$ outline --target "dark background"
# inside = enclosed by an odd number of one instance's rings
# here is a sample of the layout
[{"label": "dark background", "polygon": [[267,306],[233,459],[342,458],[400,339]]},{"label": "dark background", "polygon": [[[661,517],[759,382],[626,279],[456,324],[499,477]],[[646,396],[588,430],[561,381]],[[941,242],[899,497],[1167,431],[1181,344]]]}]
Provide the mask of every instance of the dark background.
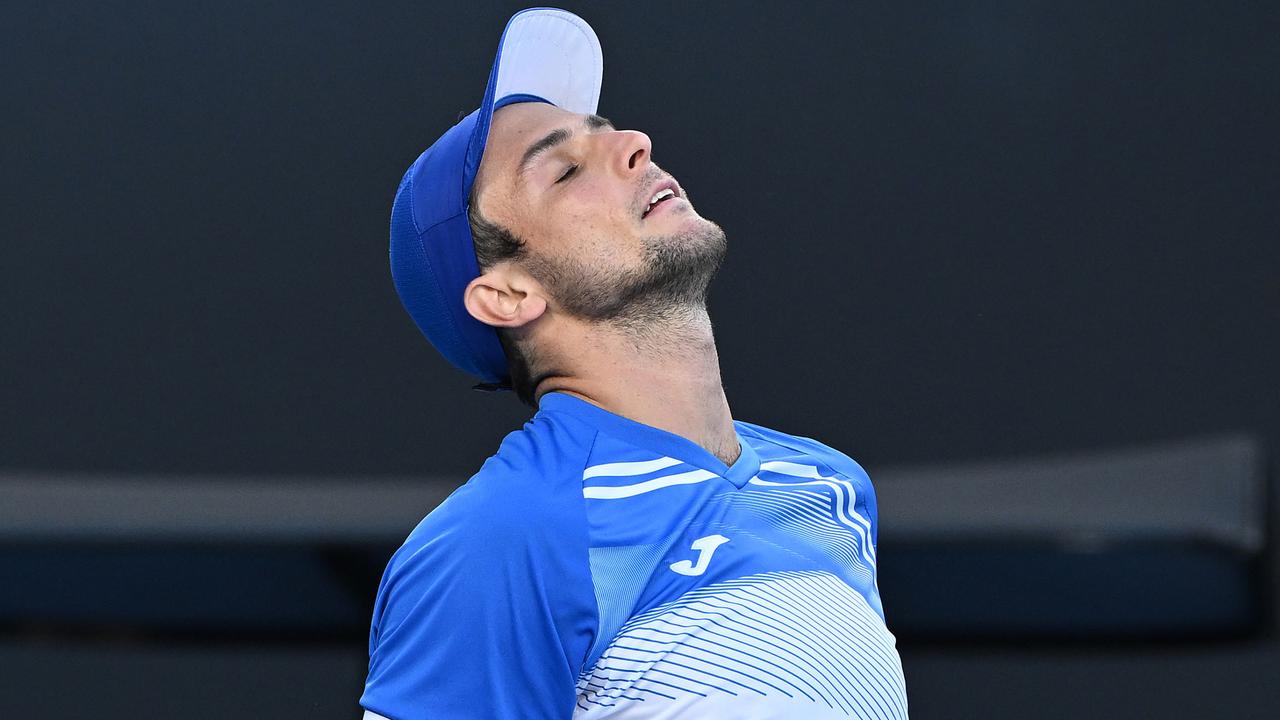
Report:
[{"label": "dark background", "polygon": [[[729,399],[737,417],[827,441],[869,467],[1060,453],[1242,431],[1280,448],[1280,201],[1280,12],[1274,3],[563,3],[593,24],[606,51],[601,115],[651,135],[656,160],[680,179],[701,212],[729,232],[730,257],[712,291],[712,307]],[[397,301],[386,264],[388,213],[397,182],[411,160],[479,99],[510,3],[52,2],[0,6],[0,394],[0,471],[235,476],[466,477],[528,413],[512,396],[480,394],[425,343]],[[333,646],[344,675],[336,686],[359,693],[359,639]],[[939,718],[946,695],[911,689],[914,707]],[[908,683],[944,662],[935,655],[913,664],[904,648]]]}]

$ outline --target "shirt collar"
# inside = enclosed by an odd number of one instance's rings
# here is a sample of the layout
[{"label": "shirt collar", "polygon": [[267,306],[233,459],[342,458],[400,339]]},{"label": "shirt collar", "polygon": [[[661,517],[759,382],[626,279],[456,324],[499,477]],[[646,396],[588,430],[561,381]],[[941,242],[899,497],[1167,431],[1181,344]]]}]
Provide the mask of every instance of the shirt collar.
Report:
[{"label": "shirt collar", "polygon": [[572,416],[608,434],[630,443],[714,473],[741,487],[759,472],[760,461],[756,452],[734,423],[741,453],[732,466],[728,466],[703,447],[679,435],[620,416],[575,396],[561,392],[552,392],[541,396],[538,415],[561,413]]}]

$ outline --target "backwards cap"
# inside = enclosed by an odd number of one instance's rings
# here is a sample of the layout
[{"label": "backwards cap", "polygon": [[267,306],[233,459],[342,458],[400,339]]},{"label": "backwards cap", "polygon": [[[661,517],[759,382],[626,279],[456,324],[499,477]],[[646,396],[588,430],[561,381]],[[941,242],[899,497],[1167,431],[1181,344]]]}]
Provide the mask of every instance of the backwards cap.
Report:
[{"label": "backwards cap", "polygon": [[481,387],[509,387],[507,362],[495,329],[471,317],[463,304],[465,287],[480,274],[468,220],[468,203],[485,148],[493,113],[501,107],[518,102],[546,102],[574,113],[596,112],[602,79],[602,51],[595,33],[585,21],[570,12],[549,8],[522,10],[509,20],[501,39],[481,105],[445,133],[411,165],[401,181],[391,212],[390,253],[391,271],[400,300],[423,334],[450,363],[483,381]]}]

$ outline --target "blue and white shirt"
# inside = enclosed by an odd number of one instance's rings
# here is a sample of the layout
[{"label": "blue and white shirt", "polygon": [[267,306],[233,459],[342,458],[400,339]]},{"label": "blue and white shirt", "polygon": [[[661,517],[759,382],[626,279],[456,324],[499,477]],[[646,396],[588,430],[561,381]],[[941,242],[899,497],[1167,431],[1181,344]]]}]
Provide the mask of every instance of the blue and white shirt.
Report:
[{"label": "blue and white shirt", "polygon": [[735,422],[742,453],[731,467],[682,437],[620,417],[570,395],[551,392],[523,430],[510,434],[477,474],[424,519],[390,560],[378,592],[370,636],[370,667],[361,705],[392,720],[483,718],[621,720],[669,718],[802,719],[853,718],[872,720],[907,718],[905,685],[894,637],[886,627],[876,582],[876,501],[868,476],[856,462],[818,442]]}]

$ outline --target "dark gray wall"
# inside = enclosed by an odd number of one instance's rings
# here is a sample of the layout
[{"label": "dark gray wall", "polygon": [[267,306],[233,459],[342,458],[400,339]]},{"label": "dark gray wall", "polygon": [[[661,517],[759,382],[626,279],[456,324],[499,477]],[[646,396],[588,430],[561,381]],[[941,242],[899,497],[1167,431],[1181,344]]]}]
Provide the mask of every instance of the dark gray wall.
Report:
[{"label": "dark gray wall", "polygon": [[[1228,431],[1247,431],[1280,448],[1280,171],[1280,5],[1178,1],[1161,3],[565,3],[595,25],[606,52],[602,114],[652,135],[656,159],[679,177],[704,213],[728,229],[733,251],[711,298],[729,394],[738,417],[825,439],[870,467],[1123,446]],[[73,2],[0,4],[0,441],[0,471],[465,477],[527,413],[512,398],[479,394],[428,347],[399,307],[385,263],[389,203],[404,167],[480,95],[499,31],[516,3]],[[55,717],[126,715],[139,704],[200,714],[354,716],[363,663],[361,642],[158,641],[123,630],[78,639],[0,622],[0,670],[28,692],[0,694],[0,708]],[[1161,646],[978,647],[907,644],[902,651],[917,717],[1274,716],[1275,638]]]},{"label": "dark gray wall", "polygon": [[[569,3],[595,25],[607,53],[602,113],[652,135],[656,157],[688,186],[701,211],[727,227],[733,251],[712,296],[727,385],[738,416],[828,440],[871,466],[1108,446],[1238,429],[1280,440],[1274,367],[1280,367],[1277,142],[1280,14],[1273,3],[746,4],[645,2],[630,5]],[[469,473],[526,414],[512,398],[480,395],[425,344],[397,303],[386,266],[388,206],[401,172],[422,148],[479,98],[500,28],[516,3],[64,3],[8,3],[0,10],[1,192],[0,281],[0,466],[17,469],[305,473]]]}]

